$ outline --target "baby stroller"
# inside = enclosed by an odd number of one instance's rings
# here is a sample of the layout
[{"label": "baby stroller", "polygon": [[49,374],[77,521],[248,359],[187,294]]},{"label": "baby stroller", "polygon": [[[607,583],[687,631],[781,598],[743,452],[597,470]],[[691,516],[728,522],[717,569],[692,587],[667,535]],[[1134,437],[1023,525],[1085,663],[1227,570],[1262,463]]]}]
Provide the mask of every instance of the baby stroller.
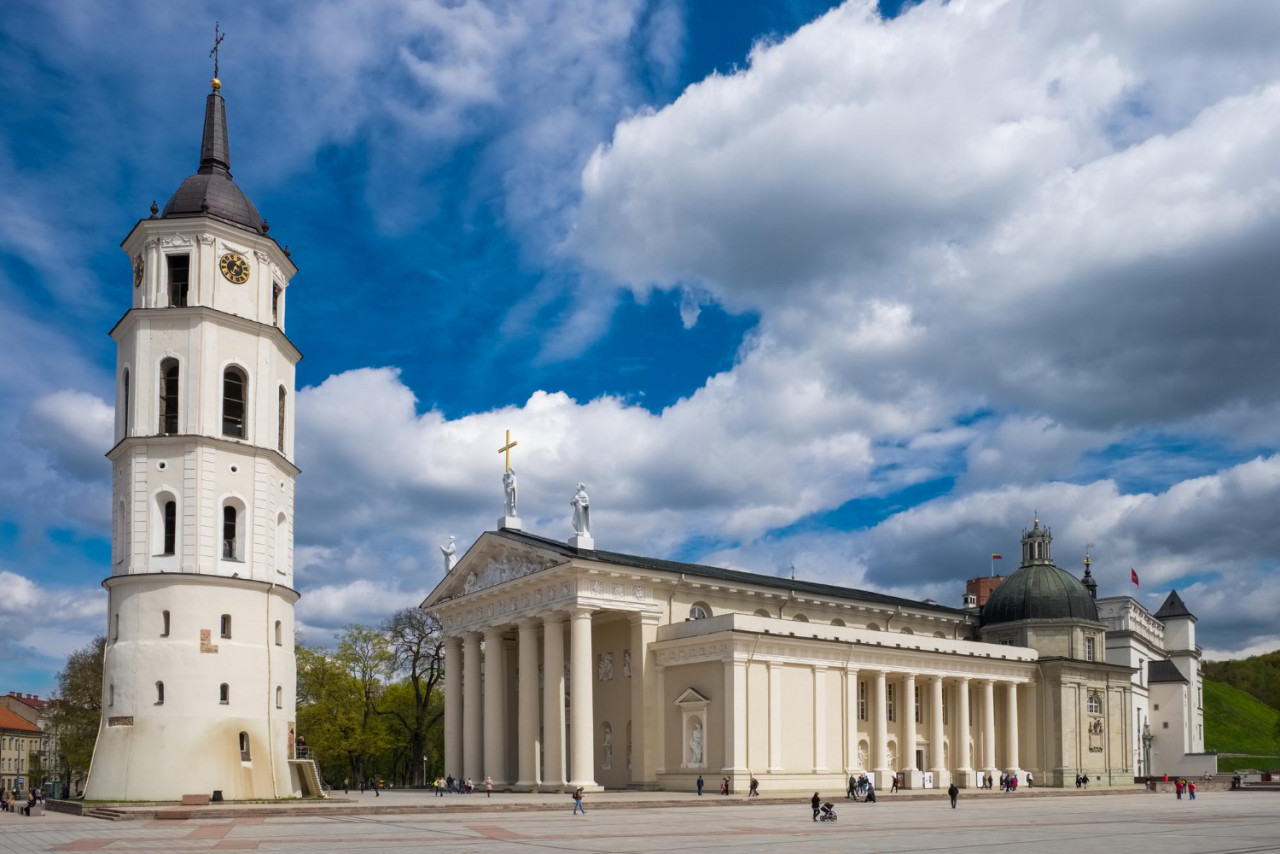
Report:
[{"label": "baby stroller", "polygon": [[820,812],[819,820],[825,822],[829,821],[834,822],[838,819],[833,804],[828,802],[822,805]]}]

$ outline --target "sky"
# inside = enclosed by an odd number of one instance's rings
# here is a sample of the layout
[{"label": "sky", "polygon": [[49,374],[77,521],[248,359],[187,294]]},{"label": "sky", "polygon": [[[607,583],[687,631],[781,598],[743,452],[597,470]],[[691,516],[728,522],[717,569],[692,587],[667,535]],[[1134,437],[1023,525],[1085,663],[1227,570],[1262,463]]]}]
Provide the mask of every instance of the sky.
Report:
[{"label": "sky", "polygon": [[118,242],[196,168],[215,20],[227,33],[220,56],[234,176],[301,269],[291,284],[287,334],[298,345],[296,577],[304,642],[327,645],[347,622],[373,623],[421,601],[443,576],[438,546],[453,534],[463,550],[502,515],[502,438],[511,429],[525,530],[568,538],[575,482],[588,484],[598,547],[853,586],[959,605],[965,578],[1016,567],[1019,536],[1036,514],[1053,529],[1055,563],[1077,574],[1089,542],[1100,595],[1130,595],[1152,610],[1176,587],[1194,613],[1207,657],[1233,657],[1280,648],[1280,382],[1280,159],[1280,5],[1226,0],[828,2],[761,0],[385,0],[245,3],[16,0],[0,23],[0,515],[0,689],[48,693],[66,654],[105,630],[109,540],[114,344],[106,333],[129,306],[132,272]]}]

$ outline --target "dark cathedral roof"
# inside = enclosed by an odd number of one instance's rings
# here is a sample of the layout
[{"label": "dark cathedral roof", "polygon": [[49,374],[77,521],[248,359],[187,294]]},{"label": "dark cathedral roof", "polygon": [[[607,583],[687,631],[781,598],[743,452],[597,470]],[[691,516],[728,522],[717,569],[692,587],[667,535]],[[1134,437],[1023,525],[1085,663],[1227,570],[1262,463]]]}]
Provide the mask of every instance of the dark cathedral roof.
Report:
[{"label": "dark cathedral roof", "polygon": [[557,552],[567,558],[581,557],[624,566],[670,572],[698,578],[732,583],[764,586],[807,595],[853,599],[892,607],[897,606],[929,612],[941,612],[953,616],[964,616],[970,612],[933,603],[913,600],[859,589],[697,564],[686,563],[601,550],[582,552],[562,542],[515,530],[502,528],[493,534]]},{"label": "dark cathedral roof", "polygon": [[1158,611],[1154,614],[1155,618],[1163,621],[1170,618],[1188,617],[1194,620],[1195,618],[1176,591],[1172,590]]},{"label": "dark cathedral roof", "polygon": [[1006,623],[1030,619],[1075,619],[1099,622],[1096,601],[1090,595],[1081,581],[1071,574],[1051,564],[1044,563],[1023,566],[1005,579],[990,596],[982,610],[983,625]]},{"label": "dark cathedral roof", "polygon": [[1148,662],[1148,683],[1189,682],[1174,663],[1167,659],[1154,659]]},{"label": "dark cathedral roof", "polygon": [[230,171],[229,147],[224,98],[215,90],[207,98],[202,140],[200,165],[196,173],[187,178],[169,200],[162,213],[162,218],[188,216],[209,215],[250,229],[261,234],[265,234],[261,217],[253,204],[233,181]]}]

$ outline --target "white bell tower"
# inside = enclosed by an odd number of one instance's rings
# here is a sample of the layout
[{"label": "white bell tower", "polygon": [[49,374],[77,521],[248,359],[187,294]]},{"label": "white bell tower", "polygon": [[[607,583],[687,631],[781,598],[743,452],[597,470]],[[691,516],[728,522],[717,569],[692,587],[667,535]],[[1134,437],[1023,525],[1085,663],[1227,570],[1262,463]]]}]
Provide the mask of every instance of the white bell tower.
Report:
[{"label": "white bell tower", "polygon": [[163,209],[138,222],[121,245],[133,265],[132,306],[110,332],[118,346],[115,445],[107,455],[113,466],[113,540],[111,576],[102,583],[109,595],[102,720],[85,796],[95,800],[167,800],[219,790],[227,800],[297,796],[307,773],[294,759],[295,684],[293,559],[295,366],[302,356],[285,335],[286,293],[296,268],[232,178],[224,103],[216,76],[206,104],[199,170],[185,180]]}]

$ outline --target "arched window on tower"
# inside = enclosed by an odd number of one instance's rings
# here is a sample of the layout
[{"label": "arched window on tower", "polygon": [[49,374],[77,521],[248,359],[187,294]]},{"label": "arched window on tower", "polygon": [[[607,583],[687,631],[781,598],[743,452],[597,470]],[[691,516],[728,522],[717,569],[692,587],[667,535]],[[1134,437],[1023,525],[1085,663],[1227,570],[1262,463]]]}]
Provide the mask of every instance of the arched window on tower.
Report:
[{"label": "arched window on tower", "polygon": [[179,364],[177,360],[172,358],[165,358],[160,365],[160,373],[161,381],[159,405],[159,433],[164,434],[177,434],[179,429]]},{"label": "arched window on tower", "polygon": [[219,700],[220,704],[229,704],[229,683],[221,683],[219,691]]},{"label": "arched window on tower", "polygon": [[238,517],[237,508],[228,504],[223,507],[223,558],[229,560],[236,560],[238,552]]},{"label": "arched window on tower", "polygon": [[240,368],[233,366],[224,370],[223,385],[223,422],[222,431],[224,435],[237,438],[245,438],[245,409],[247,377]]},{"label": "arched window on tower", "polygon": [[122,378],[122,399],[123,421],[123,437],[129,436],[130,421],[130,373],[127,368],[123,371]]},{"label": "arched window on tower", "polygon": [[282,289],[279,283],[273,283],[272,300],[272,324],[278,327],[280,324],[279,312]]},{"label": "arched window on tower", "polygon": [[186,307],[188,302],[190,261],[190,255],[170,255],[166,257],[168,270],[170,307]]},{"label": "arched window on tower", "polygon": [[241,761],[246,762],[251,761],[250,742],[247,732],[239,732],[239,746],[241,757]]},{"label": "arched window on tower", "polygon": [[276,708],[280,710],[283,706],[282,686],[277,686],[276,691]]},{"label": "arched window on tower", "polygon": [[170,611],[164,610],[162,613],[162,628],[161,637],[168,637],[170,633],[170,626],[171,620],[170,615]]},{"label": "arched window on tower", "polygon": [[281,385],[278,390],[278,451],[283,454],[285,450],[286,422],[287,394],[285,387]]},{"label": "arched window on tower", "polygon": [[282,511],[276,518],[274,558],[275,568],[278,574],[287,575],[288,555],[287,518]]},{"label": "arched window on tower", "polygon": [[176,501],[170,500],[164,502],[163,509],[163,555],[174,555],[176,548]]},{"label": "arched window on tower", "polygon": [[282,645],[282,621],[276,620],[274,626],[274,631],[275,645],[280,646]]},{"label": "arched window on tower", "polygon": [[161,681],[157,681],[156,684],[157,699],[155,705],[163,705],[165,700],[164,691],[164,683]]}]

